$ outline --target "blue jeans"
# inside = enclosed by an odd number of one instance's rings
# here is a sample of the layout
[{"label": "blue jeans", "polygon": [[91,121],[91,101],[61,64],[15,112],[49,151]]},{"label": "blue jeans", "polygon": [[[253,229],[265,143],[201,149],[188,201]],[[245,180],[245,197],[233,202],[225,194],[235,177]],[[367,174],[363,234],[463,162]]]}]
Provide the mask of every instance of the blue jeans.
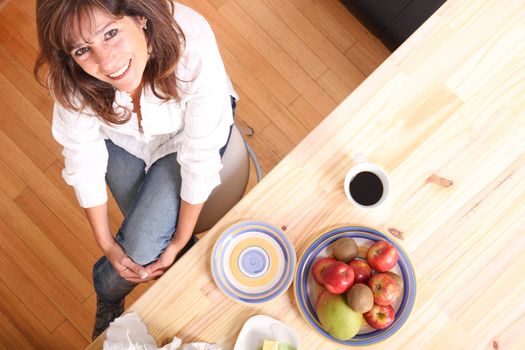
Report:
[{"label": "blue jeans", "polygon": [[[145,265],[157,259],[169,243],[175,230],[180,202],[180,192],[181,184],[180,167],[176,159],[176,154],[170,154],[155,162],[145,174],[145,165],[143,161],[107,140],[106,144],[109,156],[106,178],[107,183],[118,205],[124,216],[124,220],[116,236],[116,240],[131,259],[138,264]],[[101,300],[112,303],[117,303],[129,293],[136,284],[123,279],[113,267],[107,258],[104,256],[95,263],[93,271],[94,286],[98,296]]]},{"label": "blue jeans", "polygon": [[[132,155],[109,140],[105,140],[109,155],[106,181],[120,209],[124,216],[124,220],[115,238],[122,247],[127,255],[137,264],[146,265],[158,259],[169,243],[175,231],[179,212],[181,183],[180,166],[176,159],[176,153],[169,154],[155,162],[145,174],[145,162]],[[132,291],[136,284],[121,277],[104,255],[95,264],[93,268],[93,282],[98,298],[105,302],[112,303],[119,303],[128,294]],[[181,253],[179,257],[197,241],[193,236]],[[221,157],[228,143],[224,146],[220,151]],[[232,107],[235,108],[235,102],[232,97]]]}]

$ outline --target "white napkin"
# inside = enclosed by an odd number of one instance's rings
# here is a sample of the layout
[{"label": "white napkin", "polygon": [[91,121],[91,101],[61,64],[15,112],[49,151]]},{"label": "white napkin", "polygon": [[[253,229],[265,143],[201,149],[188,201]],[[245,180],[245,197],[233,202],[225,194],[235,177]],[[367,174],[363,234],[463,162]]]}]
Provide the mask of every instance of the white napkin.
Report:
[{"label": "white napkin", "polygon": [[135,312],[125,314],[111,322],[106,334],[106,339],[103,344],[103,350],[222,350],[220,346],[201,342],[182,345],[181,339],[174,337],[172,341],[161,348],[158,347],[153,337],[148,334],[146,326]]}]

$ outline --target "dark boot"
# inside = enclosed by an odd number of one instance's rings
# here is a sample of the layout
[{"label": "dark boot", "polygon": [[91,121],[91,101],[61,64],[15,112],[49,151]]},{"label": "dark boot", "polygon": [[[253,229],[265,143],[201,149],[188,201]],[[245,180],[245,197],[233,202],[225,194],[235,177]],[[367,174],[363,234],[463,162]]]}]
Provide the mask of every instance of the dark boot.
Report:
[{"label": "dark boot", "polygon": [[95,318],[95,322],[93,331],[92,336],[92,340],[94,340],[102,333],[107,329],[109,325],[113,320],[121,315],[124,311],[124,299],[117,303],[112,304],[101,300],[97,297],[97,308]]}]

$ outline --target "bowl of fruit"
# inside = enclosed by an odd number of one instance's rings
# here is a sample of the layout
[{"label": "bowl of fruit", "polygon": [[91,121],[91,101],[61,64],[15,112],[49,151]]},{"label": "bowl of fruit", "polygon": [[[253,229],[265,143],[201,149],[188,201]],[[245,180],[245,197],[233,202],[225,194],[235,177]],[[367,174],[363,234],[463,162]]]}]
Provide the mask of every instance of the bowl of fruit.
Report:
[{"label": "bowl of fruit", "polygon": [[414,305],[416,286],[414,270],[407,255],[397,242],[375,229],[359,226],[347,226],[324,233],[309,244],[300,259],[294,278],[294,293],[300,312],[311,326],[323,337],[340,345],[355,346],[370,345],[386,339],[399,330],[406,321]]}]

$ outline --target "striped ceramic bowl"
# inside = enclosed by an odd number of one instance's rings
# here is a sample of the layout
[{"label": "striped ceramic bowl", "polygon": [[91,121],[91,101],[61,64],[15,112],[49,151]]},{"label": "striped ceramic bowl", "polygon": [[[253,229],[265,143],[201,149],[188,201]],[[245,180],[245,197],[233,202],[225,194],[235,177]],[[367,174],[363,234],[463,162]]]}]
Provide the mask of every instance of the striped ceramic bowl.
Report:
[{"label": "striped ceramic bowl", "polygon": [[[307,248],[299,260],[294,279],[294,294],[300,311],[311,327],[324,338],[339,345],[354,346],[361,346],[370,345],[385,340],[399,330],[406,321],[414,305],[416,289],[416,283],[414,271],[406,253],[398,243],[384,234],[374,229],[360,226],[348,226],[329,231],[316,238]],[[403,296],[393,305],[396,315],[394,323],[382,330],[373,329],[364,323],[359,333],[349,340],[340,340],[335,338],[323,329],[315,312],[314,303],[320,291],[320,287],[313,278],[311,272],[312,265],[316,259],[330,255],[330,245],[337,240],[344,237],[352,237],[360,248],[360,256],[364,255],[368,247],[378,240],[386,240],[395,246],[399,253],[399,259],[397,265],[391,270],[403,278],[404,285]]]},{"label": "striped ceramic bowl", "polygon": [[263,303],[282,295],[289,287],[293,279],[296,262],[296,255],[293,246],[284,232],[272,225],[259,221],[244,221],[229,228],[219,237],[214,246],[211,258],[211,268],[213,277],[220,290],[235,301],[251,304]]}]

